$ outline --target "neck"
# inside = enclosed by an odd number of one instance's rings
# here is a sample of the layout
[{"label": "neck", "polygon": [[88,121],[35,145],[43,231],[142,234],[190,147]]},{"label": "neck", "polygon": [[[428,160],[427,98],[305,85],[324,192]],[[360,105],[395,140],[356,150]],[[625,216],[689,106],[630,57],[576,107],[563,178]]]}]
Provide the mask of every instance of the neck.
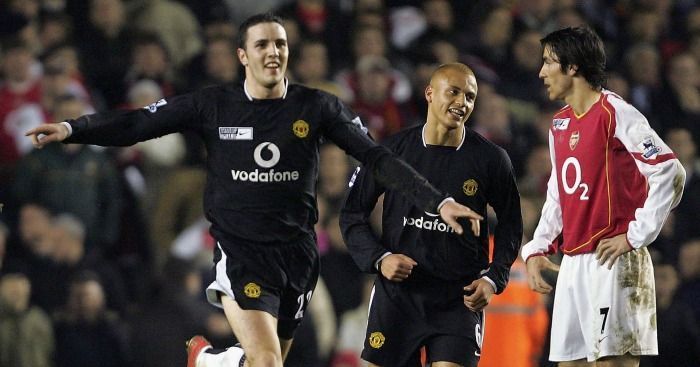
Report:
[{"label": "neck", "polygon": [[564,98],[565,102],[572,107],[576,115],[581,115],[588,111],[598,100],[600,98],[601,92],[592,88],[583,78],[575,78],[571,94]]},{"label": "neck", "polygon": [[244,87],[247,94],[254,99],[272,99],[281,98],[284,96],[286,89],[286,79],[281,80],[280,82],[271,87],[267,87],[254,82],[250,82],[251,79],[247,78],[244,82]]},{"label": "neck", "polygon": [[426,144],[457,147],[462,141],[464,129],[463,130],[463,125],[457,128],[449,129],[437,123],[432,123],[428,121],[425,126],[424,131],[424,140]]}]

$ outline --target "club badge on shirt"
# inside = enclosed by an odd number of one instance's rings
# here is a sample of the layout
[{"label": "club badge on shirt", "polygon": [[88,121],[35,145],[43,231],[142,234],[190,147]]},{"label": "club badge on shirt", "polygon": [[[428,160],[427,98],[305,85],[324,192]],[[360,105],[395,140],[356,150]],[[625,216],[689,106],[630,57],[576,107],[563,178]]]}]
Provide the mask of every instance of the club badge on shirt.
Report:
[{"label": "club badge on shirt", "polygon": [[571,150],[574,150],[579,142],[580,140],[580,135],[579,131],[576,131],[572,133],[569,140],[569,146]]}]

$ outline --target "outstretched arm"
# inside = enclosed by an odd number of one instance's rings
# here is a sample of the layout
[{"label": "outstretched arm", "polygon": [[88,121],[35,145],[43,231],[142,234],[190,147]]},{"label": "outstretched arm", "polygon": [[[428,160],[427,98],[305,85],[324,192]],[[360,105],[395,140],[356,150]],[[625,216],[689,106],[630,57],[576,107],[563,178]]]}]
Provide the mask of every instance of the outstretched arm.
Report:
[{"label": "outstretched arm", "polygon": [[197,129],[200,123],[199,117],[198,94],[194,93],[173,97],[167,100],[163,99],[141,109],[126,111],[112,111],[82,116],[74,120],[70,120],[56,124],[45,124],[29,131],[25,135],[31,138],[35,147],[40,148],[49,143],[54,142],[79,143],[107,146],[126,146],[190,128]]}]

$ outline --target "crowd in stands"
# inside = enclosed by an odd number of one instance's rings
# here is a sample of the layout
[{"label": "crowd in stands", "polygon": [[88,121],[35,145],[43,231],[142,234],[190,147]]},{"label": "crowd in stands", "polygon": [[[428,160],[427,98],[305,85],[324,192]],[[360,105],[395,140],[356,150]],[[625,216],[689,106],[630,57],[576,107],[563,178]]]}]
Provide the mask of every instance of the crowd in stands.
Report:
[{"label": "crowd in stands", "polygon": [[[642,358],[642,366],[697,366],[700,360],[700,118],[700,2],[695,0],[220,0],[8,0],[0,3],[0,367],[185,366],[185,339],[203,333],[217,348],[232,345],[233,334],[222,312],[205,302],[203,289],[211,280],[213,242],[202,209],[206,154],[198,137],[180,133],[124,148],[55,144],[35,151],[23,132],[42,123],[60,121],[101,110],[140,108],[158,100],[215,84],[240,82],[243,74],[236,55],[237,24],[252,14],[271,10],[284,17],[290,47],[289,80],[336,94],[357,112],[378,142],[405,127],[422,123],[427,109],[423,93],[431,72],[442,63],[460,61],[474,68],[479,86],[475,112],[467,125],[507,150],[514,165],[521,196],[526,241],[534,233],[551,169],[546,136],[554,114],[561,106],[548,101],[538,74],[542,61],[541,38],[551,30],[588,23],[604,39],[608,55],[608,88],[641,110],[688,171],[684,197],[651,247],[655,264],[660,356]],[[322,256],[321,279],[285,366],[314,367],[359,367],[372,277],[359,272],[348,253],[338,227],[338,214],[355,162],[329,143],[320,150],[318,243]],[[481,366],[546,366],[551,299],[528,290],[523,262],[514,264],[508,289],[486,309],[487,320]]]}]

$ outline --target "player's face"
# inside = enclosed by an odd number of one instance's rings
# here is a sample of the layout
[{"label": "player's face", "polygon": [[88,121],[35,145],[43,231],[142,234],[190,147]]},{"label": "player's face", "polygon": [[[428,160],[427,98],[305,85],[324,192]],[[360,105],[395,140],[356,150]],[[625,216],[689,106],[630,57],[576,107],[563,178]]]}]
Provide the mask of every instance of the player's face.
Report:
[{"label": "player's face", "polygon": [[539,78],[542,79],[547,89],[547,93],[550,100],[564,100],[571,90],[573,85],[573,70],[571,67],[566,73],[561,70],[561,66],[559,62],[559,58],[554,54],[549,46],[545,46],[543,53],[543,64],[539,74]]},{"label": "player's face", "polygon": [[279,24],[275,22],[259,23],[251,27],[247,31],[247,37],[245,45],[245,49],[238,49],[238,55],[242,65],[245,67],[247,81],[267,88],[272,88],[283,81],[287,67],[288,53],[287,37],[284,28]]},{"label": "player's face", "polygon": [[436,121],[442,126],[449,129],[461,128],[466,120],[468,119],[473,110],[477,94],[477,83],[474,75],[457,69],[446,69],[441,74],[434,76],[430,84],[426,89],[426,96],[429,106],[429,119]]}]

